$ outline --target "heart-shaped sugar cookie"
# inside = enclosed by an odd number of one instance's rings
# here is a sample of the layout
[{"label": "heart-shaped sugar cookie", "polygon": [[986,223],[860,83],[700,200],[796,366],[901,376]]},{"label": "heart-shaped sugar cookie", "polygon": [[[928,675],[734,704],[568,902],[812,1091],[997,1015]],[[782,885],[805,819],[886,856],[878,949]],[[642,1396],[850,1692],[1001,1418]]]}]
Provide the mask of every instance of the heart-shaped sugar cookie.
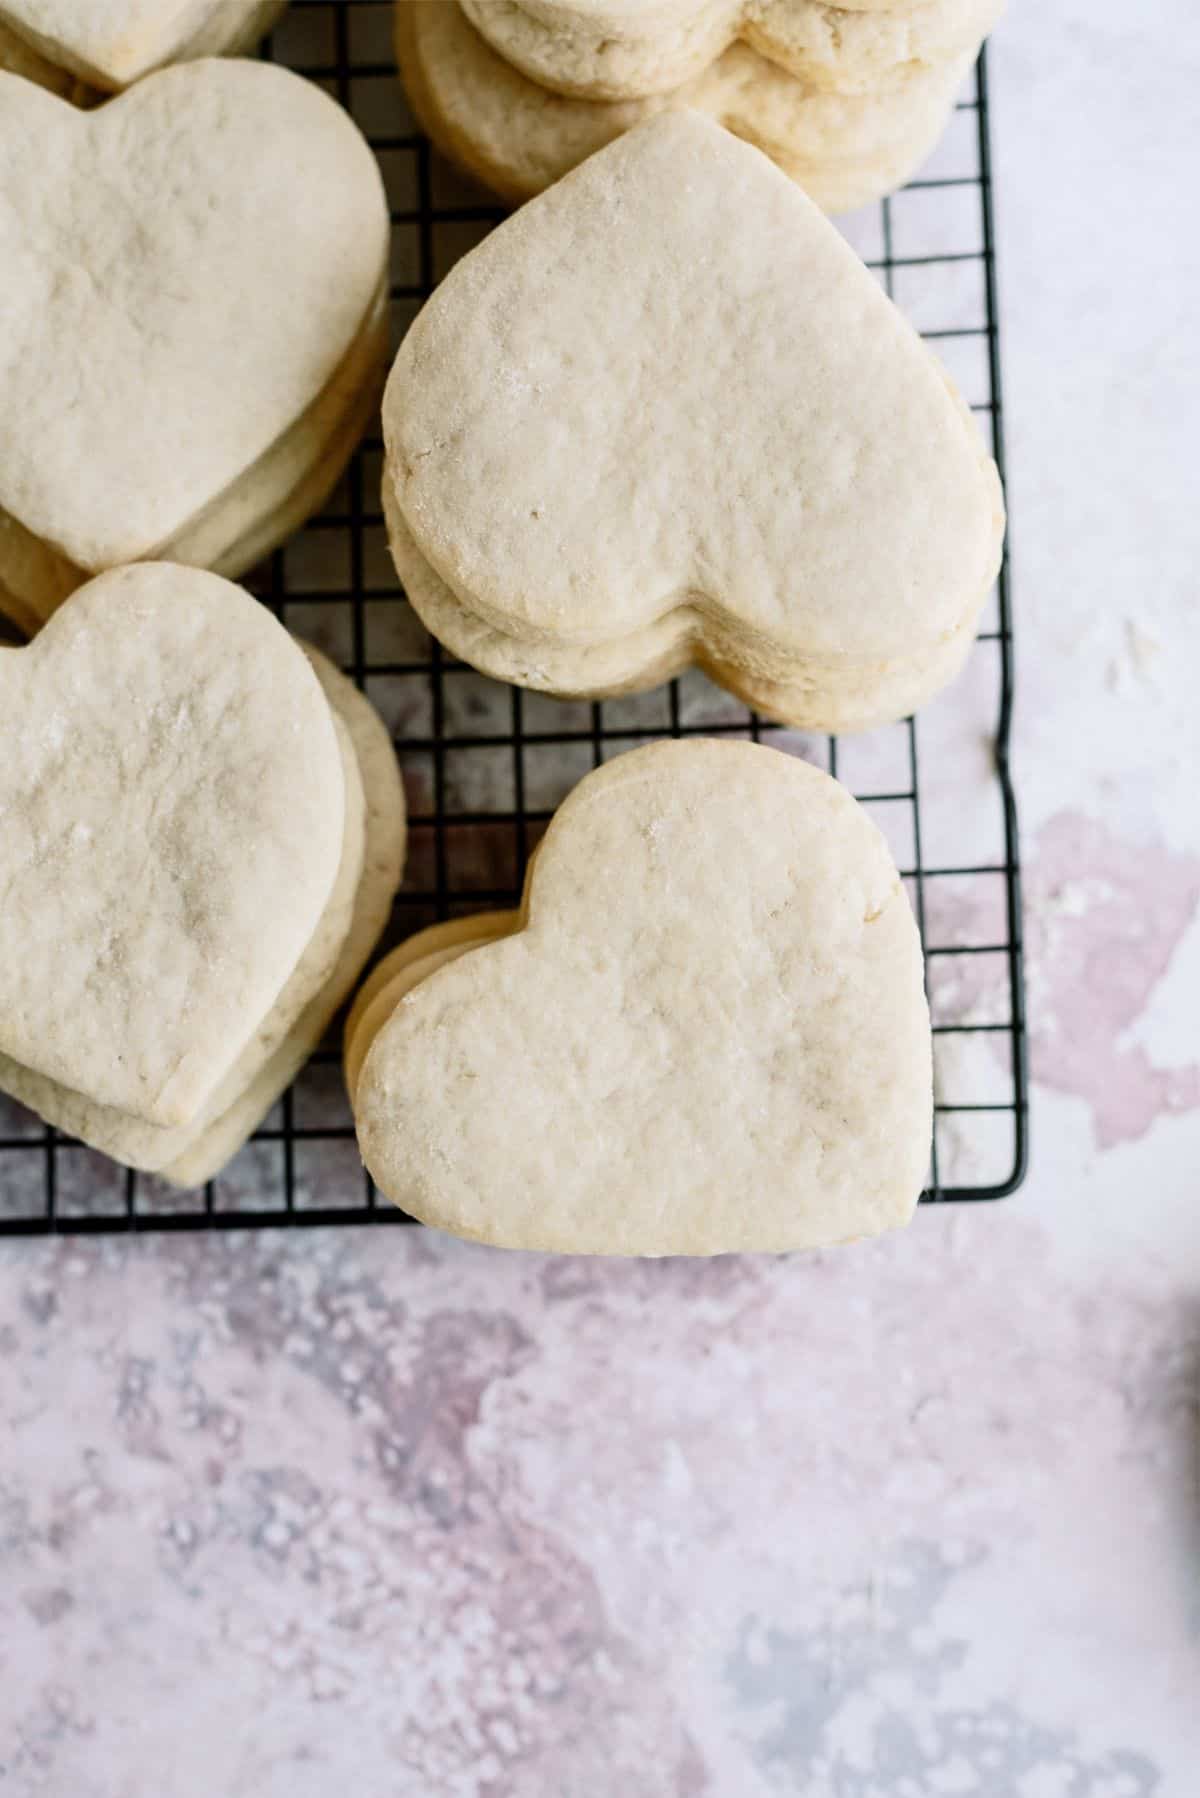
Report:
[{"label": "heart-shaped sugar cookie", "polygon": [[267,32],[287,0],[0,0],[0,69],[9,67],[52,85],[47,77],[59,70],[99,89],[121,89],[162,64],[248,48]]},{"label": "heart-shaped sugar cookie", "polygon": [[363,1157],[383,1192],[426,1222],[501,1246],[580,1252],[658,1255],[789,1249],[844,1240],[906,1223],[925,1175],[931,1127],[931,1042],[916,924],[881,835],[843,788],[806,764],[753,744],[696,740],[656,744],[620,757],[586,778],[556,814],[531,867],[521,913],[479,922],[480,947],[463,938],[468,920],[421,934],[378,970],[351,1017],[347,1065]]},{"label": "heart-shaped sugar cookie", "polygon": [[[850,728],[897,714],[949,678],[963,660],[999,561],[1004,519],[997,473],[972,418],[931,353],[813,203],[758,153],[694,113],[671,113],[638,127],[514,215],[451,270],[402,343],[384,396],[385,498],[398,565],[418,611],[456,646],[470,636],[504,647],[476,664],[554,691],[601,692],[654,682],[692,660],[796,724]],[[438,623],[458,611],[463,629]]]},{"label": "heart-shaped sugar cookie", "polygon": [[499,53],[529,77],[552,90],[589,99],[625,99],[672,91],[697,76],[738,39],[814,89],[845,93],[880,91],[915,71],[971,53],[1002,12],[1004,0],[845,0],[834,6],[815,0],[654,0],[629,4],[622,0],[461,0],[464,13]]},{"label": "heart-shaped sugar cookie", "polygon": [[94,571],[160,553],[201,524],[208,510],[297,429],[335,381],[376,312],[387,252],[388,214],[377,165],[355,125],[320,89],[279,68],[252,62],[205,60],[162,70],[93,112],[82,112],[14,76],[0,76],[0,266],[4,271],[5,328],[0,343],[0,523],[6,514],[14,540],[78,571]]},{"label": "heart-shaped sugar cookie", "polygon": [[185,1124],[198,1111],[255,1033],[313,938],[340,868],[345,800],[342,755],[330,708],[303,652],[264,609],[220,579],[189,570],[187,604],[177,603],[178,570],[165,564],[114,571],[88,585],[25,649],[0,649],[0,821],[0,1054],[98,1105],[151,1125]]}]

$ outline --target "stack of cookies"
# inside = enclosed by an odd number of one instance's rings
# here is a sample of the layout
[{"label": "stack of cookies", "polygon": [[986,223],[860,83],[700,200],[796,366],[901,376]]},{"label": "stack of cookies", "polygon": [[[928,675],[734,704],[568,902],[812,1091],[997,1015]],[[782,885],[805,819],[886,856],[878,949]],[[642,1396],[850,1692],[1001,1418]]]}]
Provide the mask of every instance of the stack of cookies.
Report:
[{"label": "stack of cookies", "polygon": [[0,650],[0,715],[5,725],[0,775],[0,1086],[49,1122],[126,1163],[188,1186],[204,1183],[237,1151],[306,1061],[357,978],[389,916],[403,861],[406,819],[399,772],[388,731],[367,700],[319,654],[300,645],[248,593],[211,574],[164,563],[143,563],[99,576],[71,598],[29,646]]},{"label": "stack of cookies", "polygon": [[652,744],[618,756],[586,777],[559,809],[531,862],[520,910],[459,918],[419,933],[382,962],[361,990],[347,1023],[346,1074],[364,1160],[383,1192],[421,1219],[474,1240],[523,1249],[633,1255],[782,1251],[844,1241],[902,1226],[911,1216],[926,1172],[931,1126],[931,1035],[917,928],[897,870],[879,831],[849,793],[825,773],[764,745],[696,739]]},{"label": "stack of cookies", "polygon": [[704,113],[764,151],[828,213],[846,212],[895,190],[924,162],[943,130],[961,83],[1005,0],[843,0],[835,7],[812,0],[397,0],[396,51],[410,101],[427,134],[453,159],[508,200],[527,200],[648,115],[687,107]]},{"label": "stack of cookies", "polygon": [[385,390],[383,503],[394,558],[412,605],[446,648],[491,676],[562,696],[599,698],[654,686],[695,664],[759,711],[801,728],[844,731],[895,720],[950,681],[965,660],[1000,559],[1004,520],[999,475],[971,415],[939,363],[826,217],[760,153],[696,113],[669,113],[644,122],[518,211],[456,265],[408,331]]},{"label": "stack of cookies", "polygon": [[236,576],[255,564],[323,504],[376,411],[387,349],[388,208],[377,163],[356,125],[318,86],[265,62],[201,59],[158,70],[92,110],[82,110],[16,74],[0,72],[0,268],[3,272],[4,329],[0,355],[0,611],[31,636],[75,588],[100,571],[152,556]]}]

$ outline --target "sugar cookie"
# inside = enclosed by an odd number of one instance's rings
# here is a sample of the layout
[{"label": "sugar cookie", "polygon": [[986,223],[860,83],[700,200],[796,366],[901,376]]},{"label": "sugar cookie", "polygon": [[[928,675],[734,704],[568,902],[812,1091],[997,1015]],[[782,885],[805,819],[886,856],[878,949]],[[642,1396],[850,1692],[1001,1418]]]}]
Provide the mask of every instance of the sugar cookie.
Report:
[{"label": "sugar cookie", "polygon": [[167,6],[160,0],[0,0],[0,68],[21,75],[82,104],[92,103],[102,91],[118,91],[164,64],[220,54],[233,55],[250,49],[270,30],[287,0],[174,0]]},{"label": "sugar cookie", "polygon": [[912,72],[974,53],[1003,10],[1004,0],[886,0],[886,5],[862,10],[810,0],[677,0],[669,5],[615,6],[590,0],[461,0],[463,11],[498,53],[537,83],[559,92],[594,99],[625,99],[669,91],[693,79],[738,40],[817,90],[847,93],[878,92]]}]

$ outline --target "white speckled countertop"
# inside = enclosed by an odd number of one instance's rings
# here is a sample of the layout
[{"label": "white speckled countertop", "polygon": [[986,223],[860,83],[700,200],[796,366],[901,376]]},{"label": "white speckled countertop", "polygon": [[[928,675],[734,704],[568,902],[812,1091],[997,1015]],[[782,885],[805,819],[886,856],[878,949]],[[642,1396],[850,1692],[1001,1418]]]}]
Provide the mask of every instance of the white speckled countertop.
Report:
[{"label": "white speckled countertop", "polygon": [[1188,0],[1069,0],[1044,8],[1017,1],[991,52],[1020,691],[1017,739],[1026,862],[1035,1081],[1033,1175],[1010,1203],[923,1213],[905,1237],[839,1255],[774,1263],[608,1265],[497,1255],[415,1231],[2,1244],[0,1276],[0,1794],[52,1798],[611,1798],[1195,1798],[1200,1786],[1200,858],[1196,454],[1200,235],[1183,221],[1200,155],[1200,28]]}]

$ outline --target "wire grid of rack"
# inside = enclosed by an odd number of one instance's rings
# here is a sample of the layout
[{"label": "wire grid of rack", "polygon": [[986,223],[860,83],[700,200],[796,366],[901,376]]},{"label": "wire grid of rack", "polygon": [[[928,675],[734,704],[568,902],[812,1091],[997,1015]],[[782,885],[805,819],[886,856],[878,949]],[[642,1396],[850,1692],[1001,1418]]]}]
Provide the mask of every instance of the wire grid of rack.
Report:
[{"label": "wire grid of rack", "polygon": [[[1016,811],[1007,758],[1012,702],[1012,636],[1007,570],[1002,574],[975,651],[991,670],[966,736],[985,747],[986,775],[998,820],[995,850],[983,856],[931,855],[920,747],[926,720],[904,722],[890,734],[891,769],[873,773],[858,740],[804,739],[758,718],[695,675],[655,694],[601,704],[566,704],[492,683],[456,662],[425,634],[408,607],[388,557],[378,500],[381,442],[366,439],[329,507],[248,582],[288,625],[338,658],[389,720],[403,767],[410,812],[409,865],[385,946],[437,919],[516,902],[526,862],[555,806],[586,769],[638,742],[665,735],[741,735],[802,754],[841,776],[888,829],[926,942],[937,1049],[983,1046],[992,1078],[985,1097],[939,1095],[927,1201],[999,1198],[1021,1183],[1027,1155],[1027,1085]],[[0,1100],[0,1234],[410,1221],[377,1195],[357,1155],[335,1033],[224,1174],[191,1194],[121,1168]],[[986,66],[982,57],[942,151],[905,192],[849,222],[846,231],[887,288],[952,364],[1003,465]],[[443,164],[413,126],[393,71],[387,0],[295,0],[266,52],[327,88],[358,118],[379,156],[392,205],[394,330],[396,339],[453,261],[505,214]],[[937,972],[950,966],[993,970],[989,1000],[967,978],[969,1004],[938,1017]],[[948,1152],[987,1127],[991,1161],[966,1158],[966,1177],[947,1170]],[[933,309],[965,276],[974,299],[940,317]],[[915,205],[922,223],[916,248],[905,243],[905,208]]]}]

